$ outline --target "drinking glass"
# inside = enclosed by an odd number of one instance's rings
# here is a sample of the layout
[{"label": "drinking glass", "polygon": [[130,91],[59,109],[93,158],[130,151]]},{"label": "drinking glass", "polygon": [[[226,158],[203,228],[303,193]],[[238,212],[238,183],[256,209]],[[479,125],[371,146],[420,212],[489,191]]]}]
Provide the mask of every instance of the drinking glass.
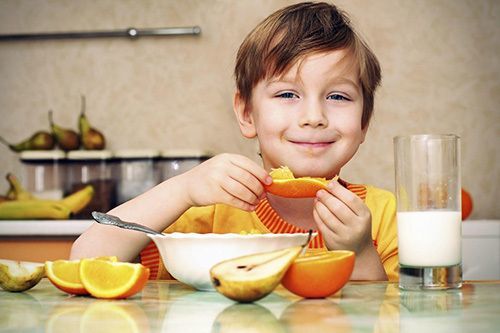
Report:
[{"label": "drinking glass", "polygon": [[398,239],[400,272],[399,287],[406,290],[441,289],[460,288],[462,284],[461,223],[461,188],[460,165],[460,138],[452,134],[441,135],[427,134],[421,135],[398,136],[394,138]]}]

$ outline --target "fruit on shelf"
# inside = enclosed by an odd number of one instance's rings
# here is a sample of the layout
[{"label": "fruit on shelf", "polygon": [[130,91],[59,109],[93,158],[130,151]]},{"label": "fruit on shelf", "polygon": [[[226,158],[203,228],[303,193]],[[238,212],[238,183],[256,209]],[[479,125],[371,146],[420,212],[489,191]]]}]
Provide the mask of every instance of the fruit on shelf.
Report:
[{"label": "fruit on shelf", "polygon": [[71,213],[71,209],[59,201],[53,200],[43,200],[34,199],[30,200],[9,200],[0,202],[0,220],[18,220],[47,219],[69,219]]},{"label": "fruit on shelf", "polygon": [[355,259],[355,253],[351,251],[345,251],[338,250],[334,251],[324,251],[317,253],[308,253],[296,259],[292,264],[281,281],[283,286],[295,294],[307,298],[322,298],[327,297],[335,293],[343,287],[348,281],[353,271]]},{"label": "fruit on shelf", "polygon": [[[302,177],[296,178],[288,167],[283,166],[279,168],[273,169],[270,173],[270,175],[273,179],[273,183],[269,185],[266,185],[266,191],[279,196],[293,198],[299,198],[314,197],[319,190],[324,189],[330,181],[324,178],[308,177]],[[337,179],[339,177],[335,177],[333,180]]]},{"label": "fruit on shelf", "polygon": [[53,113],[50,109],[48,113],[49,117],[49,122],[52,134],[56,141],[60,149],[66,151],[79,149],[80,145],[80,138],[77,132],[71,129],[64,128],[54,123],[53,118]]},{"label": "fruit on shelf", "polygon": [[252,302],[260,299],[266,296],[274,290],[279,283],[294,259],[300,254],[304,247],[302,246],[295,246],[286,249],[249,255],[227,260],[213,266],[210,271],[211,280],[216,290],[225,296],[233,300],[240,302]]},{"label": "fruit on shelf", "polygon": [[16,144],[9,142],[0,136],[0,141],[7,146],[14,152],[19,152],[27,150],[49,150],[55,148],[55,140],[53,136],[49,132],[45,131],[36,131],[33,135],[26,139]]},{"label": "fruit on shelf", "polygon": [[49,200],[36,198],[33,194],[25,189],[14,174],[8,173],[6,177],[10,185],[10,187],[6,195],[4,196],[5,200],[0,200],[0,220],[36,219],[68,219],[73,214],[77,214],[90,203],[94,194],[94,189],[92,185],[88,185],[59,200]]},{"label": "fruit on shelf", "polygon": [[70,209],[72,214],[77,214],[89,204],[93,197],[94,193],[94,189],[92,185],[88,185],[83,188],[74,192],[74,193],[68,195],[59,201],[61,203],[66,206]]},{"label": "fruit on shelf", "polygon": [[44,264],[38,263],[0,259],[0,287],[7,291],[19,292],[27,290],[35,286],[45,275]]},{"label": "fruit on shelf", "polygon": [[19,180],[15,175],[11,173],[7,173],[6,178],[10,186],[8,191],[6,197],[11,200],[29,200],[36,199],[33,194],[28,191],[24,188]]},{"label": "fruit on shelf", "polygon": [[81,96],[82,102],[81,112],[78,120],[78,124],[80,139],[82,145],[84,149],[89,150],[100,150],[104,149],[106,145],[106,141],[104,135],[100,131],[93,127],[91,125],[85,113],[86,109],[86,103],[85,96]]}]

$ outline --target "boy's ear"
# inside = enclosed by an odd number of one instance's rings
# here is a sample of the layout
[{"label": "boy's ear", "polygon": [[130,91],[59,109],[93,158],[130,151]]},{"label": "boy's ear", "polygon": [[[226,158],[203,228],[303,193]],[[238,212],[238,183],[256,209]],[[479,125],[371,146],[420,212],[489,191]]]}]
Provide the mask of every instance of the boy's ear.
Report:
[{"label": "boy's ear", "polygon": [[233,110],[235,113],[240,129],[240,130],[244,137],[248,138],[252,138],[256,137],[256,130],[254,121],[250,105],[244,101],[239,92],[237,91],[234,96],[233,103]]}]

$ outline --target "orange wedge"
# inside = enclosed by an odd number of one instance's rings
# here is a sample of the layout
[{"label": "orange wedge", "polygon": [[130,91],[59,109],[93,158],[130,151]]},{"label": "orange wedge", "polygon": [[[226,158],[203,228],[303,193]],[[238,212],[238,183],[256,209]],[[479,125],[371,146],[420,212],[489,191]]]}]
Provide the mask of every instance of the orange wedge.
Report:
[{"label": "orange wedge", "polygon": [[323,298],[332,295],[342,288],[348,281],[353,271],[355,258],[355,253],[351,251],[326,251],[320,253],[301,256],[294,261],[286,273],[282,281],[282,285],[290,291],[297,295],[307,298]]},{"label": "orange wedge", "polygon": [[279,196],[291,198],[299,198],[314,197],[318,190],[325,189],[330,180],[324,178],[304,177],[295,178],[292,172],[288,167],[284,166],[277,169],[273,169],[270,174],[273,179],[273,183],[266,186],[266,190],[271,193]]},{"label": "orange wedge", "polygon": [[[46,274],[52,284],[64,292],[77,295],[84,295],[88,294],[80,279],[79,270],[80,260],[57,260],[55,261],[49,261],[45,262],[45,268]],[[111,256],[107,257],[102,257],[96,258],[96,260],[117,261],[117,257]]]},{"label": "orange wedge", "polygon": [[150,270],[141,264],[137,264],[120,262],[114,262],[92,259],[81,259],[80,268],[79,272],[81,281],[86,290],[93,296],[98,298],[115,299],[126,298],[135,294],[141,290],[145,285],[149,277]]}]

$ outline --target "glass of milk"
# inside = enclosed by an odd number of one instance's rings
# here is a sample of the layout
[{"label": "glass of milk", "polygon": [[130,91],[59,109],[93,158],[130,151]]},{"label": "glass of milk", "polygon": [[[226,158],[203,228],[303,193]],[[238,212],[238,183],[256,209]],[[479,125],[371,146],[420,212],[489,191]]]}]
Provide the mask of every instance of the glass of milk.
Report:
[{"label": "glass of milk", "polygon": [[461,188],[460,165],[460,140],[458,136],[451,134],[442,135],[427,134],[421,135],[398,136],[394,138],[398,237],[400,272],[399,288],[408,290],[460,288],[462,284],[461,251]]}]

